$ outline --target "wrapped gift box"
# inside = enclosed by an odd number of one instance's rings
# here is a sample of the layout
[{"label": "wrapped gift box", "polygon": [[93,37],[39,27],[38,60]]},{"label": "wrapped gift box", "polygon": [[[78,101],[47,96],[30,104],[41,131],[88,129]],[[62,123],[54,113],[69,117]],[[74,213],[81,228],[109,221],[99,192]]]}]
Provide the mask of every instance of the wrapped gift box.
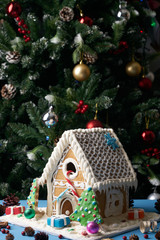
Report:
[{"label": "wrapped gift box", "polygon": [[10,206],[12,207],[7,207],[5,211],[6,215],[16,215],[22,213],[24,213],[25,209],[25,207],[23,206]]},{"label": "wrapped gift box", "polygon": [[51,216],[51,217],[47,219],[47,225],[54,227],[61,228],[66,226],[70,224],[70,220],[68,216],[64,215],[60,215],[56,216]]},{"label": "wrapped gift box", "polygon": [[139,219],[143,219],[144,217],[144,210],[142,209],[130,209],[128,212],[128,219],[130,220]]}]

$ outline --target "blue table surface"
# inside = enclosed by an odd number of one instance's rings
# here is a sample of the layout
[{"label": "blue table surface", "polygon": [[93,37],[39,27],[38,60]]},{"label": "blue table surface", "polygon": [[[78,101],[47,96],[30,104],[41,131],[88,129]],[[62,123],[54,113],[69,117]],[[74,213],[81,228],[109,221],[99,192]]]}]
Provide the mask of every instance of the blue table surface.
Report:
[{"label": "blue table surface", "polygon": [[[156,200],[153,200],[141,199],[139,200],[134,200],[134,207],[137,208],[142,208],[147,212],[157,212],[155,208],[154,207]],[[20,227],[12,224],[8,224],[11,226],[10,233],[14,235],[14,240],[33,240],[35,239],[33,235],[33,237],[27,236],[22,236],[21,233],[24,229],[24,227]],[[144,234],[141,233],[139,229],[137,229],[132,231],[131,231],[112,237],[112,239],[117,240],[123,240],[123,236],[126,236],[128,240],[130,238],[128,237],[134,234],[138,235],[140,240],[142,239],[146,239],[144,238]],[[46,207],[47,203],[47,201],[43,200],[39,200],[38,207]],[[147,239],[151,240],[153,239],[155,240],[155,233],[150,233],[148,234],[149,238]],[[49,235],[49,240],[59,240],[59,238],[57,236]],[[2,234],[0,230],[0,240],[6,240],[6,234]],[[20,203],[20,205],[22,205],[26,207],[27,209],[27,201],[25,200],[21,200]],[[160,228],[160,223],[158,223],[158,225],[157,229]],[[2,202],[4,201],[0,200],[0,204],[2,204]],[[63,237],[63,240],[69,240],[67,239]],[[34,232],[37,233],[37,232],[38,231]],[[106,238],[104,237],[103,237],[104,239]]]}]

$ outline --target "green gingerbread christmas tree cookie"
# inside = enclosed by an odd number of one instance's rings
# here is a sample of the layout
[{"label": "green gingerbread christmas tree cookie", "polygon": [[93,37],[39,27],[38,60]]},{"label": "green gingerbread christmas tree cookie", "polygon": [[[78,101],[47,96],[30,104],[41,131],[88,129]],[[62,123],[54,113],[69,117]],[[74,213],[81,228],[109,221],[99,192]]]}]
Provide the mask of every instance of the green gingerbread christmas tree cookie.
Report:
[{"label": "green gingerbread christmas tree cookie", "polygon": [[87,226],[87,223],[92,221],[96,221],[98,224],[102,223],[102,219],[100,215],[99,216],[99,211],[97,203],[95,198],[95,194],[91,187],[88,187],[88,189],[82,192],[81,196],[78,200],[78,205],[77,205],[75,210],[70,216],[70,220],[77,221],[79,221],[82,226]]},{"label": "green gingerbread christmas tree cookie", "polygon": [[38,195],[39,189],[37,188],[39,188],[37,183],[37,179],[34,179],[32,183],[32,185],[30,189],[30,193],[28,197],[27,196],[27,201],[28,207],[30,207],[34,209],[35,211],[38,205]]}]

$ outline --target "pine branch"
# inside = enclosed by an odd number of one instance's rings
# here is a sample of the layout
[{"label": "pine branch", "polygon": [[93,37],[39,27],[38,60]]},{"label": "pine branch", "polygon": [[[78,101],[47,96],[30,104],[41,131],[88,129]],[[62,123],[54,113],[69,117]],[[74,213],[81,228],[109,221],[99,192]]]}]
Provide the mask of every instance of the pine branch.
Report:
[{"label": "pine branch", "polygon": [[119,42],[122,37],[122,36],[124,33],[125,27],[125,23],[123,22],[119,22],[121,23],[113,23],[112,27],[113,31],[113,42],[117,47],[119,44]]},{"label": "pine branch", "polygon": [[33,128],[24,124],[20,123],[10,123],[8,124],[10,128],[11,128],[14,133],[15,133],[20,137],[21,137],[26,140],[31,139],[36,139],[36,141],[41,142],[42,140],[42,138],[40,134]]},{"label": "pine branch", "polygon": [[[27,112],[30,119],[33,125],[38,129],[39,133],[41,133],[42,134],[41,139],[43,139],[42,143],[46,137],[47,136],[48,136],[52,135],[54,138],[54,133],[49,129],[45,126],[43,125],[42,121],[42,117],[37,107],[32,104],[33,103],[28,103],[27,106]],[[52,140],[51,138],[50,136],[50,140]]]}]

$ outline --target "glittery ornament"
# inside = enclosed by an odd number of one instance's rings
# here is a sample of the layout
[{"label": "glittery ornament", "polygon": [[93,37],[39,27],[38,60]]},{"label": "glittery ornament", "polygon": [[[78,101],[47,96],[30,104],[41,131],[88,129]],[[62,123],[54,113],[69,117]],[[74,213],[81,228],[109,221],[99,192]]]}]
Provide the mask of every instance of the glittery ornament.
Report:
[{"label": "glittery ornament", "polygon": [[87,225],[87,231],[92,234],[96,234],[99,230],[99,226],[96,222],[92,221],[91,223],[90,221]]},{"label": "glittery ornament", "polygon": [[6,60],[10,63],[16,64],[20,62],[21,56],[18,52],[14,51],[8,51],[6,54]]},{"label": "glittery ornament", "polygon": [[48,128],[52,128],[51,127],[55,126],[58,121],[58,117],[57,116],[53,110],[53,106],[50,106],[48,111],[44,114],[42,119],[45,124]]},{"label": "glittery ornament", "polygon": [[100,127],[103,128],[103,124],[97,119],[92,119],[94,120],[91,120],[87,123],[86,128],[88,129]]},{"label": "glittery ornament", "polygon": [[81,82],[86,80],[88,79],[90,75],[90,71],[89,67],[85,64],[82,63],[82,61],[74,67],[73,72],[73,76],[76,80]]},{"label": "glittery ornament", "polygon": [[126,9],[127,7],[127,2],[122,0],[122,1],[119,2],[119,10],[117,14],[118,21],[128,21],[130,18],[130,12]]},{"label": "glittery ornament", "polygon": [[146,129],[148,130],[143,131],[143,133],[141,135],[144,142],[151,144],[155,141],[155,135],[153,131]]},{"label": "glittery ornament", "polygon": [[21,15],[22,10],[20,4],[17,2],[11,1],[13,2],[8,3],[6,7],[6,11],[9,16],[15,18]]},{"label": "glittery ornament", "polygon": [[64,21],[68,22],[72,20],[74,18],[74,14],[73,10],[69,7],[65,6],[59,13],[60,18]]}]

